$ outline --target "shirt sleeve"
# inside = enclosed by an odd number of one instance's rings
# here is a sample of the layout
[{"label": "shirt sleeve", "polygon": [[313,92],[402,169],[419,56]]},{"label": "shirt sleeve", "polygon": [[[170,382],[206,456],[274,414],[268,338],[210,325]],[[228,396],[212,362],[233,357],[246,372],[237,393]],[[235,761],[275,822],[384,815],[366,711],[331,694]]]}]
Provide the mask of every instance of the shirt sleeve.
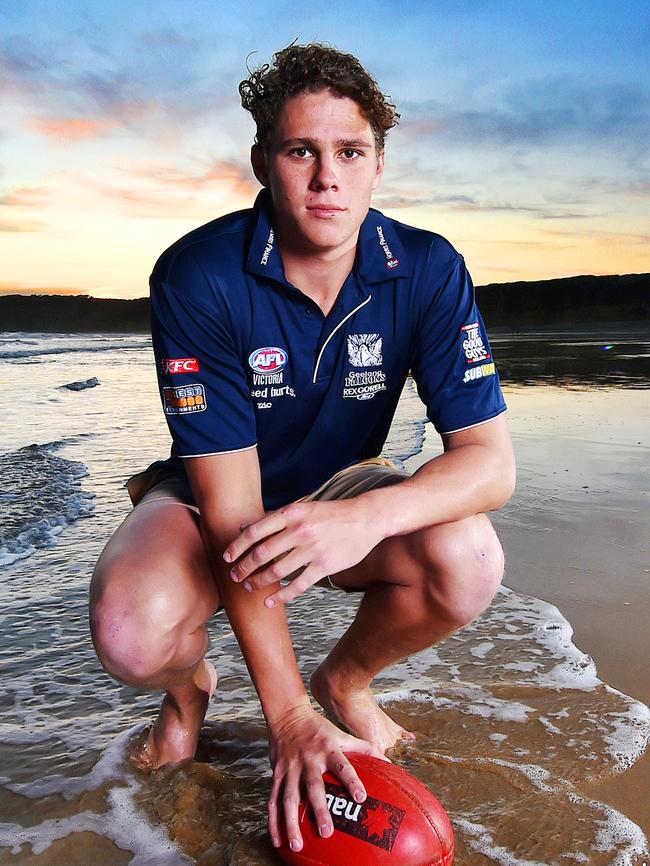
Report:
[{"label": "shirt sleeve", "polygon": [[204,456],[241,450],[256,446],[255,418],[244,368],[235,341],[227,304],[222,295],[209,284],[202,270],[186,254],[163,274],[157,265],[151,278],[152,339],[162,406],[173,440],[173,453],[180,457]]},{"label": "shirt sleeve", "polygon": [[416,337],[411,369],[421,398],[426,406],[427,415],[440,434],[451,433],[477,425],[493,418],[505,411],[506,407],[484,325],[475,301],[474,287],[462,257],[454,251],[453,259],[442,266],[432,252],[427,273],[422,316]]}]

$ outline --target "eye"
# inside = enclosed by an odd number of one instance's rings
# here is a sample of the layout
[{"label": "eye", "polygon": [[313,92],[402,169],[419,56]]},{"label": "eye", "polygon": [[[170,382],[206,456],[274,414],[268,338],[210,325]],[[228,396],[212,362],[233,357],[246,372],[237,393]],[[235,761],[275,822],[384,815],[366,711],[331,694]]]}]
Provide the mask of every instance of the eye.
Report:
[{"label": "eye", "polygon": [[305,159],[312,155],[312,152],[308,148],[303,146],[304,147],[299,147],[293,148],[290,152],[290,154],[295,156],[301,159]]},{"label": "eye", "polygon": [[353,160],[363,155],[361,152],[352,148],[347,148],[342,151],[343,157],[347,160]]}]

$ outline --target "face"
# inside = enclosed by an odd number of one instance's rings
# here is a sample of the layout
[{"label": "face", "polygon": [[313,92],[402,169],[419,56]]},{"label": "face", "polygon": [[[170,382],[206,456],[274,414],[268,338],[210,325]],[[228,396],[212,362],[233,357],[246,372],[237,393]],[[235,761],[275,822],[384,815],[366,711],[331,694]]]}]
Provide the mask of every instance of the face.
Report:
[{"label": "face", "polygon": [[252,160],[256,176],[270,190],[274,207],[277,232],[282,246],[299,254],[345,253],[356,246],[359,228],[367,214],[372,192],[378,187],[383,170],[383,153],[378,155],[371,127],[354,100],[339,96],[328,90],[298,94],[285,102],[268,154],[264,154],[259,147],[253,147]]}]

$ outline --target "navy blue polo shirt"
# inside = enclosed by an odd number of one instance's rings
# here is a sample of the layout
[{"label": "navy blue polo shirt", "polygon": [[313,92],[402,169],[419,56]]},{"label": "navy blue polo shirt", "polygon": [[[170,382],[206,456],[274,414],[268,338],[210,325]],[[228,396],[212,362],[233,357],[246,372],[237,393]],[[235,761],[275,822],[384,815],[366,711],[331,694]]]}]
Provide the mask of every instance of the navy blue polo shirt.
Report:
[{"label": "navy blue polo shirt", "polygon": [[163,253],[151,276],[152,332],[162,404],[173,440],[172,460],[257,448],[261,467],[263,501],[270,510],[313,491],[339,469],[381,453],[406,377],[411,370],[430,420],[441,434],[462,430],[495,417],[506,409],[484,327],[475,303],[473,287],[462,257],[440,235],[403,225],[371,208],[361,227],[355,264],[328,315],[286,279],[280,250],[274,235],[270,195],[263,189],[252,209],[224,216],[188,234]]}]

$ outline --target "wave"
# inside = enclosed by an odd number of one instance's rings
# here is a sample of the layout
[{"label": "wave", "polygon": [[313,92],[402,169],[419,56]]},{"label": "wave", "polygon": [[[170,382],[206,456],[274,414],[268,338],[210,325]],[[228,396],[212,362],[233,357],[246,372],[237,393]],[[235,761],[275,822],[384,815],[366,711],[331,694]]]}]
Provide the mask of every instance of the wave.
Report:
[{"label": "wave", "polygon": [[404,462],[420,453],[425,439],[425,427],[427,420],[424,407],[418,396],[415,384],[410,375],[406,382],[400,398],[399,408],[392,423],[388,438],[382,450],[382,455],[390,459],[401,468],[404,468]]},{"label": "wave", "polygon": [[52,546],[56,541],[56,537],[70,524],[93,513],[93,495],[81,489],[81,479],[88,474],[85,464],[57,456],[54,451],[65,442],[61,441],[40,445],[34,444],[0,456],[0,503],[3,507],[3,521],[0,530],[0,567],[32,555],[37,549]]},{"label": "wave", "polygon": [[137,342],[118,342],[116,340],[100,345],[85,344],[80,346],[64,346],[58,347],[48,346],[46,347],[40,346],[30,349],[14,349],[7,351],[0,348],[0,360],[23,360],[35,357],[76,353],[93,353],[111,351],[117,348],[121,349],[135,349],[140,350],[149,343],[144,341]]}]

